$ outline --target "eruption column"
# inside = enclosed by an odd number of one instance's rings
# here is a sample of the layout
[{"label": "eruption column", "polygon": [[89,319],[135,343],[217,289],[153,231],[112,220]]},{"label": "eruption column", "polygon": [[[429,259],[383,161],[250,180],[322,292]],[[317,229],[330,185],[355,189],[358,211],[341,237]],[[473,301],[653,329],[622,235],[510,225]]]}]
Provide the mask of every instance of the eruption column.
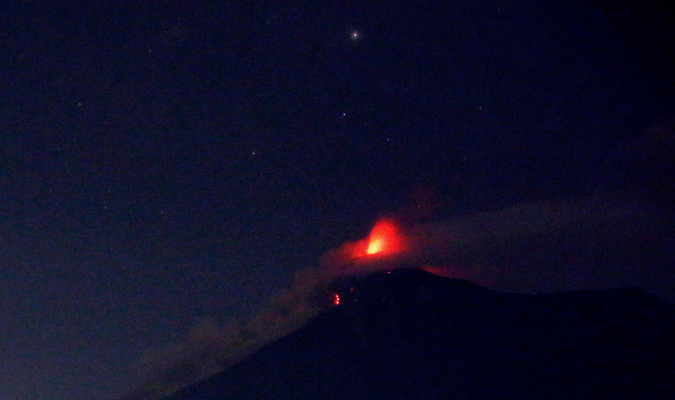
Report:
[{"label": "eruption column", "polygon": [[380,253],[392,253],[401,251],[403,246],[402,240],[400,237],[397,226],[392,220],[382,219],[376,223],[372,230],[368,239],[368,246],[366,251],[366,255],[370,255]]}]

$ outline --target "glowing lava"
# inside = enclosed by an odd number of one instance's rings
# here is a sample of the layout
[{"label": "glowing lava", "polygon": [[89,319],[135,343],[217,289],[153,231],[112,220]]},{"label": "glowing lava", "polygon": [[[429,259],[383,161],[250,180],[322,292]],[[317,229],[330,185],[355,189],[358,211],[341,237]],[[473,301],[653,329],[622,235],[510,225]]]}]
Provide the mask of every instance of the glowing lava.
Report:
[{"label": "glowing lava", "polygon": [[369,245],[367,250],[367,254],[375,254],[381,252],[384,246],[384,243],[382,239],[374,239],[369,242]]},{"label": "glowing lava", "polygon": [[367,256],[380,253],[394,253],[403,250],[403,241],[399,235],[398,228],[394,221],[387,219],[382,219],[375,224],[368,238],[368,245],[366,251]]},{"label": "glowing lava", "polygon": [[326,254],[323,259],[322,263],[332,268],[335,275],[340,276],[352,274],[364,273],[368,271],[373,262],[378,262],[408,251],[409,247],[406,236],[402,233],[396,220],[392,218],[386,218],[380,220],[376,223],[367,237],[355,242],[348,242]]}]

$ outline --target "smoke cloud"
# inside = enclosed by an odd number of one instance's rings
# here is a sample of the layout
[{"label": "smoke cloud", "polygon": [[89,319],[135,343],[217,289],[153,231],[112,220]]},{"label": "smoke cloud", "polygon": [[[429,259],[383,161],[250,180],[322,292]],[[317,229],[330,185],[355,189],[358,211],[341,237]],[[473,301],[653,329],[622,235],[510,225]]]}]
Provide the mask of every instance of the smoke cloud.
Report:
[{"label": "smoke cloud", "polygon": [[[144,355],[137,366],[137,372],[151,377],[149,384],[127,399],[150,398],[167,394],[234,364],[261,347],[299,328],[315,316],[334,306],[329,287],[334,280],[347,276],[360,275],[397,268],[421,268],[443,276],[468,280],[498,290],[522,293],[536,293],[629,286],[641,288],[671,301],[675,300],[675,278],[672,270],[675,244],[672,215],[627,195],[605,194],[591,197],[525,204],[494,212],[483,213],[448,221],[402,225],[391,219],[367,238],[331,250],[323,258],[319,266],[299,271],[291,288],[274,298],[256,315],[248,321],[231,321],[225,328],[206,321],[193,329],[182,342]],[[383,242],[371,247],[373,237]]]},{"label": "smoke cloud", "polygon": [[163,348],[146,352],[133,367],[133,373],[146,377],[147,383],[121,400],[148,400],[168,395],[183,387],[212,375],[236,363],[265,345],[305,325],[310,319],[334,306],[333,300],[328,286],[333,279],[326,268],[318,267],[301,270],[297,272],[291,288],[282,292],[272,299],[256,314],[248,320],[232,319],[223,328],[210,320],[203,321],[192,329],[182,341],[171,344]]},{"label": "smoke cloud", "polygon": [[534,294],[586,289],[601,289],[625,286],[637,287],[673,301],[675,297],[675,275],[673,270],[675,238],[671,213],[629,195],[621,194],[599,194],[594,196],[520,205],[499,211],[479,214],[455,220],[413,225],[406,228],[400,233],[407,245],[406,250],[389,254],[349,258],[353,243],[329,254],[326,260],[334,276],[367,273],[395,268],[423,268],[431,272],[448,277],[471,280],[481,285],[503,291]]}]

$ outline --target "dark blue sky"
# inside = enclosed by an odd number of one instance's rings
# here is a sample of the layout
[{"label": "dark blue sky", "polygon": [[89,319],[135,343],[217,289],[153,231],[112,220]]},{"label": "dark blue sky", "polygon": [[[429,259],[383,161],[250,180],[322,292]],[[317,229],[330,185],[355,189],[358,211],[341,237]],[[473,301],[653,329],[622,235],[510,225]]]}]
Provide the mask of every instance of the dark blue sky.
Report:
[{"label": "dark blue sky", "polygon": [[0,360],[0,398],[11,400],[103,398],[121,394],[135,383],[128,369],[144,352],[180,339],[204,317],[220,322],[235,316],[244,318],[291,281],[294,271],[315,265],[326,250],[365,234],[381,212],[407,210],[423,198],[434,198],[437,216],[498,208],[522,202],[631,186],[622,174],[630,167],[630,146],[652,124],[673,118],[673,14],[645,2],[547,2],[506,0],[415,2],[165,1],[66,2],[12,1],[0,6]]}]

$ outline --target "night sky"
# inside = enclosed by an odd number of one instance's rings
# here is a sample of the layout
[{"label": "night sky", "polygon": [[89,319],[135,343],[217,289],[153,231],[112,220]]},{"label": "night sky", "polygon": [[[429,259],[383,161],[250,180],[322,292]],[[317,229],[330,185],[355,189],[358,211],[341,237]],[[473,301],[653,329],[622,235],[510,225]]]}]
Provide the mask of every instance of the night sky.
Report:
[{"label": "night sky", "polygon": [[204,320],[221,327],[234,319],[245,319],[292,282],[295,271],[317,265],[322,254],[346,241],[363,237],[382,213],[403,213],[409,218],[430,219],[501,208],[520,203],[631,187],[631,151],[650,126],[675,118],[673,14],[646,2],[553,2],[505,0],[402,2],[332,1],[89,1],[5,1],[0,7],[0,380],[0,398],[10,400],[115,398],[144,380],[133,367],[143,355],[181,340]]}]

